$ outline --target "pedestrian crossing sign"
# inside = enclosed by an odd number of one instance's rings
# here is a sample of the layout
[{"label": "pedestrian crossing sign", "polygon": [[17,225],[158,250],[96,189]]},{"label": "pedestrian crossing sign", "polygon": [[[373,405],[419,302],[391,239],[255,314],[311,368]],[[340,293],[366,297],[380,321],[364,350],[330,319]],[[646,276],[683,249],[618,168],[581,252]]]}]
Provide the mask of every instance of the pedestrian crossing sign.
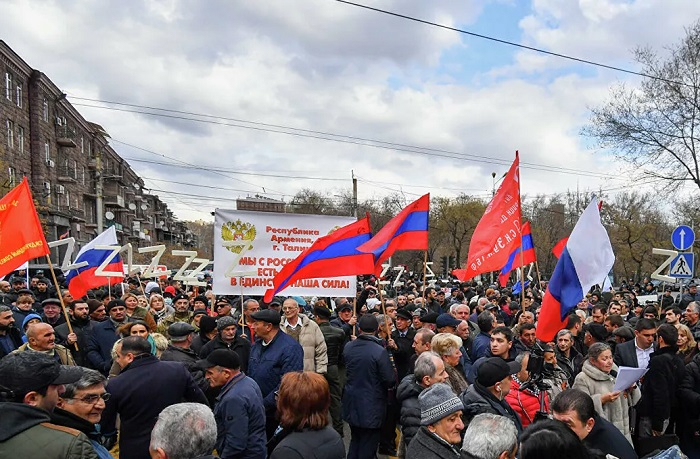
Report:
[{"label": "pedestrian crossing sign", "polygon": [[669,276],[676,278],[692,278],[694,269],[694,254],[689,252],[685,253],[679,253],[670,264]]}]

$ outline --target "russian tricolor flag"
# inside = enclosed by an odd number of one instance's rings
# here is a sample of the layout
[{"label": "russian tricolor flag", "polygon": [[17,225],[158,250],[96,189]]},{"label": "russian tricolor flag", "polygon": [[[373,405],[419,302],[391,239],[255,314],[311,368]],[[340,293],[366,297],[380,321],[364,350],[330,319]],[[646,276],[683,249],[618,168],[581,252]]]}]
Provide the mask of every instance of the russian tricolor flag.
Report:
[{"label": "russian tricolor flag", "polygon": [[[111,226],[83,247],[79,252],[74,263],[87,262],[88,264],[80,268],[69,271],[66,277],[69,291],[73,297],[77,299],[83,297],[87,294],[88,290],[105,285],[109,283],[109,278],[104,276],[96,276],[95,272],[100,265],[111,255],[112,251],[96,249],[95,246],[109,246],[120,245],[117,239],[115,227]],[[123,262],[118,254],[106,268],[105,271],[114,271],[123,272]]]},{"label": "russian tricolor flag", "polygon": [[578,220],[556,265],[543,300],[536,330],[537,338],[546,342],[552,341],[558,331],[565,327],[568,315],[594,284],[602,284],[612,267],[615,259],[611,244],[607,233],[601,222],[597,199],[594,198]]},{"label": "russian tricolor flag", "polygon": [[375,258],[375,274],[380,274],[382,262],[386,260],[397,250],[428,250],[428,238],[429,216],[430,194],[426,194],[406,207],[383,227],[373,238],[359,247],[359,251],[373,254]]},{"label": "russian tricolor flag", "polygon": [[[501,286],[505,286],[507,284],[509,275],[512,270],[527,265],[536,261],[536,254],[531,232],[530,222],[526,222],[521,228],[522,238],[522,245],[513,251],[510,255],[506,264],[502,269],[499,276],[499,282]],[[521,262],[520,251],[523,250],[522,263]]]},{"label": "russian tricolor flag", "polygon": [[371,239],[369,219],[369,214],[365,218],[338,229],[328,235],[318,239],[295,259],[283,267],[273,279],[274,288],[268,289],[265,294],[264,301],[268,304],[278,292],[282,291],[296,281],[303,279],[346,276],[371,273],[374,263],[373,254],[363,253],[358,250],[359,246]]}]

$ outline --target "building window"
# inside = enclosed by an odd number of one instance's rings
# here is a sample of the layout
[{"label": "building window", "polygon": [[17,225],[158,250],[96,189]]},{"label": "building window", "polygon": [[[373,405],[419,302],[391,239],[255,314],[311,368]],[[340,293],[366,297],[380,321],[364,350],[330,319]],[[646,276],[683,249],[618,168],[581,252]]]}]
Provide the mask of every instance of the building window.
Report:
[{"label": "building window", "polygon": [[45,159],[47,163],[51,160],[50,149],[50,147],[49,142],[45,142],[45,146],[44,144],[45,150]]},{"label": "building window", "polygon": [[5,72],[5,95],[8,100],[12,100],[12,76],[9,72]]},{"label": "building window", "polygon": [[20,108],[22,108],[22,85],[20,84],[18,84],[16,88],[16,105]]},{"label": "building window", "polygon": [[13,167],[9,167],[8,170],[9,186],[13,188],[16,184],[16,171]]},{"label": "building window", "polygon": [[14,122],[8,119],[6,123],[7,133],[7,145],[9,149],[13,149],[14,147]]},{"label": "building window", "polygon": [[43,99],[42,112],[42,116],[44,121],[47,122],[49,121],[49,107],[48,102],[46,98]]},{"label": "building window", "polygon": [[20,153],[24,153],[24,128],[22,127],[18,127],[18,148]]},{"label": "building window", "polygon": [[84,137],[81,136],[80,143],[81,155],[84,155],[85,151],[84,146]]},{"label": "building window", "polygon": [[81,169],[81,182],[84,186],[86,182],[85,175],[86,177],[85,170],[85,166],[82,166]]},{"label": "building window", "polygon": [[65,192],[65,199],[66,207],[70,209],[71,208],[70,195],[69,191],[67,189]]}]

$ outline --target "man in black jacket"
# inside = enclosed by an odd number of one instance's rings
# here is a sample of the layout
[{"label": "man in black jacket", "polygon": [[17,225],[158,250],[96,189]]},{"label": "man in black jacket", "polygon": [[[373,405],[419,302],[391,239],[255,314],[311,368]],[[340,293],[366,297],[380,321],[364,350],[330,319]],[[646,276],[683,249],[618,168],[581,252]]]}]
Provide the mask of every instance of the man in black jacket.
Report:
[{"label": "man in black jacket", "polygon": [[7,306],[2,305],[0,308],[0,358],[1,358],[18,348],[23,344],[20,332],[15,326],[15,320],[11,309]]},{"label": "man in black jacket", "polygon": [[239,356],[241,360],[241,371],[245,373],[248,369],[248,365],[250,356],[251,345],[249,340],[241,336],[234,317],[228,316],[224,316],[217,319],[217,326],[218,334],[202,348],[199,354],[200,358],[204,359],[213,351],[217,349],[229,349],[235,351]]},{"label": "man in black jacket", "polygon": [[361,459],[375,457],[380,440],[382,424],[387,404],[388,390],[394,386],[396,376],[389,354],[375,334],[379,325],[377,320],[371,313],[361,316],[358,325],[361,333],[356,339],[346,344],[343,352],[347,370],[347,381],[342,399],[342,410],[343,418],[351,427],[351,440],[347,459]]},{"label": "man in black jacket", "polygon": [[677,389],[683,380],[685,373],[685,366],[683,360],[677,353],[678,330],[673,326],[668,324],[663,324],[657,329],[658,341],[658,350],[651,355],[648,367],[641,390],[641,398],[635,407],[640,417],[638,431],[639,437],[657,436],[663,434],[668,426],[671,415],[678,406],[676,395]]},{"label": "man in black jacket", "polygon": [[89,307],[87,303],[81,300],[70,302],[69,307],[70,324],[72,328],[72,332],[68,329],[68,324],[64,322],[54,328],[57,343],[62,345],[69,349],[77,365],[85,367],[89,367],[88,352],[88,341],[92,328],[92,322],[89,315]]},{"label": "man in black jacket", "polygon": [[445,383],[449,377],[445,369],[444,363],[439,355],[432,351],[425,351],[416,359],[414,373],[406,376],[400,383],[397,390],[397,399],[401,406],[399,423],[402,431],[402,441],[399,447],[400,451],[406,449],[421,426],[421,413],[418,401],[418,395],[425,389],[436,383]]},{"label": "man in black jacket", "polygon": [[578,389],[568,389],[558,394],[554,399],[551,405],[552,412],[554,419],[564,423],[579,437],[586,446],[599,450],[605,454],[609,454],[620,459],[637,459],[637,455],[629,442],[616,426],[595,413],[593,400],[589,395]]},{"label": "man in black jacket", "polygon": [[185,322],[177,322],[168,326],[168,334],[170,337],[170,342],[167,348],[162,354],[160,358],[161,361],[173,361],[182,363],[192,376],[195,381],[202,391],[206,393],[209,388],[209,384],[205,378],[204,371],[198,366],[199,358],[197,354],[190,347],[195,329],[193,326]]},{"label": "man in black jacket", "polygon": [[111,394],[102,417],[102,428],[105,435],[112,436],[116,434],[115,426],[117,414],[120,416],[120,426],[119,445],[121,457],[132,459],[150,459],[149,449],[150,435],[159,413],[167,406],[185,401],[207,404],[206,397],[196,384],[190,374],[179,362],[163,362],[151,354],[151,346],[147,340],[138,336],[127,336],[116,347],[116,360],[122,370],[119,376],[110,380],[106,390]]},{"label": "man in black jacket", "polygon": [[342,354],[343,347],[345,343],[345,334],[341,328],[331,326],[329,321],[331,317],[331,313],[329,309],[323,306],[316,306],[314,309],[315,320],[323,334],[327,349],[328,364],[325,376],[328,383],[331,397],[330,412],[333,423],[333,427],[342,438],[343,436],[343,423],[340,406],[342,393],[342,388],[340,383],[339,368],[339,364]]},{"label": "man in black jacket", "polygon": [[514,422],[519,436],[523,429],[520,418],[504,399],[510,390],[512,381],[511,375],[520,371],[521,365],[514,361],[508,362],[500,357],[489,357],[480,366],[475,381],[460,397],[464,405],[464,416],[467,423],[475,416],[482,413],[490,413],[508,417]]}]

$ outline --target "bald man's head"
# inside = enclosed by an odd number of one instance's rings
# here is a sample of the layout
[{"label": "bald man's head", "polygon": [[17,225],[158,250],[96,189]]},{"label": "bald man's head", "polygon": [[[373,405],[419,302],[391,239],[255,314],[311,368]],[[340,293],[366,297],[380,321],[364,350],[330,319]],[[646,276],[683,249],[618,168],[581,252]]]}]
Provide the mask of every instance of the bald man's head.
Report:
[{"label": "bald man's head", "polygon": [[54,330],[51,325],[44,323],[36,323],[29,326],[26,333],[29,346],[32,349],[36,351],[49,351],[55,349],[55,339]]}]

